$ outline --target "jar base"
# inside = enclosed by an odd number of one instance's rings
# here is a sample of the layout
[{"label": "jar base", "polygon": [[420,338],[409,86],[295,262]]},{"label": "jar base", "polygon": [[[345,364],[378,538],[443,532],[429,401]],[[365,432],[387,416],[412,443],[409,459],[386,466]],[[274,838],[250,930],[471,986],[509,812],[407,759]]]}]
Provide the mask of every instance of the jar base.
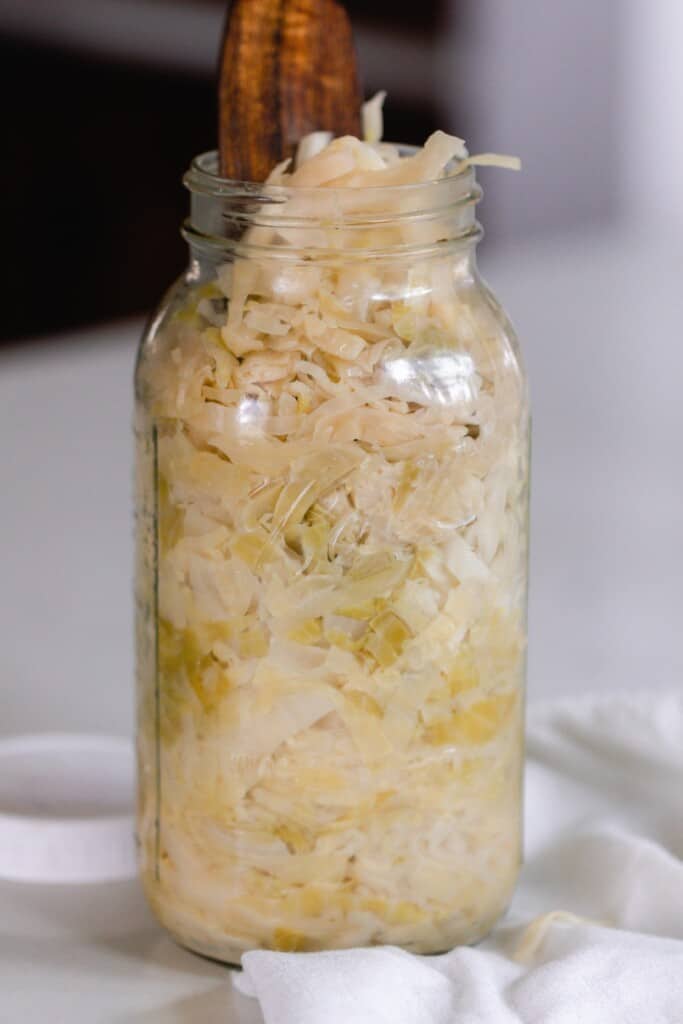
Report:
[{"label": "jar base", "polygon": [[[316,934],[313,929],[304,947],[300,945],[298,951],[307,952],[333,951],[352,948],[367,948],[396,947],[418,956],[439,956],[459,947],[475,946],[485,940],[495,926],[504,918],[510,904],[517,872],[510,884],[476,921],[464,922],[460,913],[449,920],[432,921],[432,927],[427,932],[416,929],[410,934],[403,928],[403,935],[370,933],[358,937],[361,941],[336,943],[333,935]],[[178,946],[207,960],[235,969],[241,969],[241,958],[247,952],[262,950],[277,952],[296,951],[291,947],[277,949],[275,945],[267,941],[252,943],[241,941],[241,936],[211,927],[197,916],[170,906],[168,900],[163,899],[156,883],[143,870],[141,879],[148,904],[159,923]]]},{"label": "jar base", "polygon": [[234,959],[228,959],[231,954],[225,955],[219,955],[214,951],[208,951],[209,947],[205,947],[201,942],[197,943],[192,943],[180,939],[171,933],[166,931],[170,938],[182,949],[202,959],[210,962],[227,969],[242,971],[242,966],[240,960],[242,953],[236,955]]},{"label": "jar base", "polygon": [[[243,949],[234,951],[217,950],[212,944],[197,940],[181,938],[171,931],[164,925],[165,930],[169,936],[178,946],[186,951],[203,959],[229,969],[242,971],[241,956],[253,950]],[[421,951],[400,947],[417,956],[434,957],[443,955],[457,948],[464,947],[476,947],[487,939],[495,926],[504,916],[506,910],[492,922],[488,922],[481,932],[470,939],[463,941],[455,941],[439,949],[433,949],[426,951]],[[374,949],[397,945],[390,943],[374,943],[359,948]],[[331,946],[325,951],[339,951],[350,948],[341,946],[337,947]],[[274,952],[282,952],[266,947],[255,947],[253,948]]]}]

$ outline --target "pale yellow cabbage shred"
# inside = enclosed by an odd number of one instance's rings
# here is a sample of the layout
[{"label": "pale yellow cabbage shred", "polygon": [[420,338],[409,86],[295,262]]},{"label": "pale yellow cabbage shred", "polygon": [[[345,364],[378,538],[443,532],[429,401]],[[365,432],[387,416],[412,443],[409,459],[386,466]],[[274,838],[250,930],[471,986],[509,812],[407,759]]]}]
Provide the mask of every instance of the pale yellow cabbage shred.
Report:
[{"label": "pale yellow cabbage shred", "polygon": [[[145,887],[162,920],[191,944],[220,956],[262,946],[293,950],[389,942],[427,953],[479,936],[494,921],[510,895],[518,864],[524,621],[524,488],[526,447],[522,389],[517,362],[500,348],[498,322],[480,291],[453,287],[453,256],[405,267],[357,262],[291,264],[244,258],[219,270],[215,281],[198,287],[162,328],[161,356],[149,366],[153,416],[158,426],[158,581],[159,789],[154,780],[154,655],[141,659],[144,718],[141,734],[140,830]],[[467,158],[461,140],[437,132],[415,156],[401,159],[383,145],[338,138],[272,179],[288,185],[358,185],[428,181],[441,176],[450,160]],[[267,243],[271,228],[256,227],[250,240]],[[387,241],[385,226],[376,228],[378,245]]]}]

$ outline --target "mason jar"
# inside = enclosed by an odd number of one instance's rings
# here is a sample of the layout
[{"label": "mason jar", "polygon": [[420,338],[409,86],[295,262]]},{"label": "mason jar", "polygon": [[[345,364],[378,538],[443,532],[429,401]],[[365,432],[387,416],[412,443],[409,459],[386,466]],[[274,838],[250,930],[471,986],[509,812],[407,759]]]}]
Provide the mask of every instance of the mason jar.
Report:
[{"label": "mason jar", "polygon": [[481,194],[471,167],[429,184],[358,188],[289,188],[226,181],[218,176],[215,152],[196,158],[184,181],[191,193],[191,214],[183,229],[190,251],[189,268],[165,297],[142,341],[136,375],[137,517],[138,835],[142,883],[153,912],[181,945],[231,963],[249,949],[314,950],[387,943],[424,954],[479,940],[505,910],[520,863],[527,542],[528,410],[525,379],[512,327],[477,271],[475,205]]}]

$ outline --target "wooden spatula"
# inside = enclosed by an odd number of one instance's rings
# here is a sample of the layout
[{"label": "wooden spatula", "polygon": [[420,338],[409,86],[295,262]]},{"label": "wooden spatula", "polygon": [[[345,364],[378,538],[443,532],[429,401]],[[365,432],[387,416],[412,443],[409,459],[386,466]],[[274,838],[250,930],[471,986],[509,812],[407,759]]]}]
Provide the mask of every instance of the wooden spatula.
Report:
[{"label": "wooden spatula", "polygon": [[336,135],[360,134],[360,91],[350,23],[344,7],[336,0],[233,0],[228,16],[221,56],[219,78],[219,140],[220,172],[225,178],[262,182],[276,163],[293,154],[301,136],[316,130],[330,131]]}]

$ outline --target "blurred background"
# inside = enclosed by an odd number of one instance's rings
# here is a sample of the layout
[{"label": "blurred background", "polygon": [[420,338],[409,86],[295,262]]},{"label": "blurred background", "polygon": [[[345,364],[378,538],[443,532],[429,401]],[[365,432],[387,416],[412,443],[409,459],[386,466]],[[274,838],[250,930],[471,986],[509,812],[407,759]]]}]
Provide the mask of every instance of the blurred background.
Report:
[{"label": "blurred background", "polygon": [[[682,685],[683,649],[679,640],[683,570],[683,406],[679,393],[683,372],[681,258],[683,247],[683,5],[670,0],[425,0],[408,5],[385,0],[350,0],[366,94],[387,88],[386,135],[418,144],[437,126],[464,136],[472,149],[520,154],[522,175],[483,169],[481,266],[518,328],[531,380],[534,416],[529,674],[532,699],[592,689]],[[224,0],[0,0],[0,53],[5,125],[0,177],[4,296],[0,321],[0,435],[4,439],[0,601],[4,608],[0,665],[5,688],[0,733],[62,727],[129,732],[132,726],[132,367],[142,320],[184,265],[185,253],[178,229],[188,202],[179,180],[194,154],[216,145],[215,67],[225,8]]]},{"label": "blurred background", "polygon": [[[192,156],[216,144],[215,68],[225,9],[224,0],[0,0],[0,64],[5,98],[5,155],[0,166],[0,203],[7,262],[0,336],[5,343],[148,310],[183,265],[184,252],[178,229],[187,201],[178,181]],[[401,5],[388,0],[350,0],[366,93],[387,88],[386,134],[391,139],[419,143],[437,126],[466,137],[473,151],[495,149],[523,156],[524,176],[483,173],[488,245],[576,230],[589,225],[658,210],[681,217],[680,181],[683,174],[683,137],[670,117],[683,95],[683,62],[679,54],[683,9],[669,0],[581,0],[553,5],[540,0],[427,0]]]}]

